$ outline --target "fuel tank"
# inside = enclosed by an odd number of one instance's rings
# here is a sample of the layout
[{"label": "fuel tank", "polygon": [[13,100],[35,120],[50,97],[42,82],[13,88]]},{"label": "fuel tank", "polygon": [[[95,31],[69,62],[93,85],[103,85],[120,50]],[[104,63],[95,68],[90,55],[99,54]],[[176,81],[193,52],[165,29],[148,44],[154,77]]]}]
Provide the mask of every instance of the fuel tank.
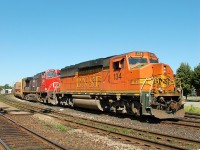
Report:
[{"label": "fuel tank", "polygon": [[74,98],[73,101],[74,107],[77,107],[90,109],[103,111],[103,109],[100,103],[100,100],[92,99],[82,99]]}]

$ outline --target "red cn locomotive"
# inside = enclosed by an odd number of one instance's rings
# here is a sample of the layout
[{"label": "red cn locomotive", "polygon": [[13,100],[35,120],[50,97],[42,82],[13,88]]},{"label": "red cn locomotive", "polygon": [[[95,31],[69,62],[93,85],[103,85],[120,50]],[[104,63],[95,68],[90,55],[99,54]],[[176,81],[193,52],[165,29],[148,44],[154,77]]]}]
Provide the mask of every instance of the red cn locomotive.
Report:
[{"label": "red cn locomotive", "polygon": [[[53,100],[55,93],[57,90],[59,86],[60,78],[60,70],[56,70],[52,69],[44,72],[39,73],[32,77],[29,77],[22,79],[22,93],[21,95],[22,99],[31,100],[40,100],[46,103],[47,102],[51,102],[52,98]],[[56,102],[54,101],[52,102],[52,103]]]}]

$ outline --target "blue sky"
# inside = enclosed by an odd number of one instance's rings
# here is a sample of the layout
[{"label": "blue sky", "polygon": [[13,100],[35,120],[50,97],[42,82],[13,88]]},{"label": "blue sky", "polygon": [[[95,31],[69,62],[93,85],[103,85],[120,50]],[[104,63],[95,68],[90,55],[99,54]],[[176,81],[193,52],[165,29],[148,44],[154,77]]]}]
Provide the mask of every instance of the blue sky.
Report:
[{"label": "blue sky", "polygon": [[169,64],[175,72],[182,62],[188,62],[192,69],[200,63],[200,0],[0,0],[0,58],[1,64],[0,81],[0,85],[8,84],[12,85],[16,81],[28,76],[31,76],[46,69],[56,68],[60,69],[68,65],[75,64],[80,62],[107,56],[125,53],[136,50],[141,50],[153,52],[159,57],[160,62]]}]

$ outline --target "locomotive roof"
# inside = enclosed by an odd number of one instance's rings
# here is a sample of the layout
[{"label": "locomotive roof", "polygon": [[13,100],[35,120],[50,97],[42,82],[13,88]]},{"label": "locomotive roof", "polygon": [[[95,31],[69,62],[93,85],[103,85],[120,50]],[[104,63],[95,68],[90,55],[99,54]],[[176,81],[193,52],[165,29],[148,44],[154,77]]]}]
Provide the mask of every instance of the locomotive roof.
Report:
[{"label": "locomotive roof", "polygon": [[21,79],[23,80],[32,80],[34,78],[32,77],[27,77],[25,78]]},{"label": "locomotive roof", "polygon": [[94,67],[101,67],[99,66],[105,67],[109,67],[110,59],[114,57],[119,57],[129,54],[136,52],[149,53],[151,52],[138,51],[134,51],[132,52],[126,53],[118,55],[108,56],[110,57],[96,59],[88,61],[83,62],[78,64],[67,66],[66,67],[61,69],[61,77],[64,77],[75,76],[75,73],[79,71],[81,69],[89,68]]},{"label": "locomotive roof", "polygon": [[66,67],[61,69],[61,77],[63,77],[74,76],[76,72],[77,72],[81,69],[89,68],[94,67],[100,66],[103,67],[107,67],[109,66],[110,58],[113,57],[112,55],[111,57],[101,58],[88,61],[83,62],[78,64],[67,66]]}]

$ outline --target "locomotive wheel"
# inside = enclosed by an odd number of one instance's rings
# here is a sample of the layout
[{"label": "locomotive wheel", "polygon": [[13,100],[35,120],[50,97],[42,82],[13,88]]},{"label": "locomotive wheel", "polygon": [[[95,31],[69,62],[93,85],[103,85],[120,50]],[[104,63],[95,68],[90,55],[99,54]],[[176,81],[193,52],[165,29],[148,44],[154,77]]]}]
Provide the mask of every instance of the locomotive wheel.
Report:
[{"label": "locomotive wheel", "polygon": [[53,95],[53,98],[49,98],[50,103],[53,105],[58,105],[58,99],[56,95]]},{"label": "locomotive wheel", "polygon": [[47,96],[43,98],[42,98],[44,103],[47,104],[48,104],[48,100]]},{"label": "locomotive wheel", "polygon": [[71,97],[68,99],[69,101],[68,103],[70,107],[74,107],[73,98]]},{"label": "locomotive wheel", "polygon": [[132,103],[132,110],[133,114],[135,114],[137,116],[141,116],[141,104],[139,102],[135,101]]}]

